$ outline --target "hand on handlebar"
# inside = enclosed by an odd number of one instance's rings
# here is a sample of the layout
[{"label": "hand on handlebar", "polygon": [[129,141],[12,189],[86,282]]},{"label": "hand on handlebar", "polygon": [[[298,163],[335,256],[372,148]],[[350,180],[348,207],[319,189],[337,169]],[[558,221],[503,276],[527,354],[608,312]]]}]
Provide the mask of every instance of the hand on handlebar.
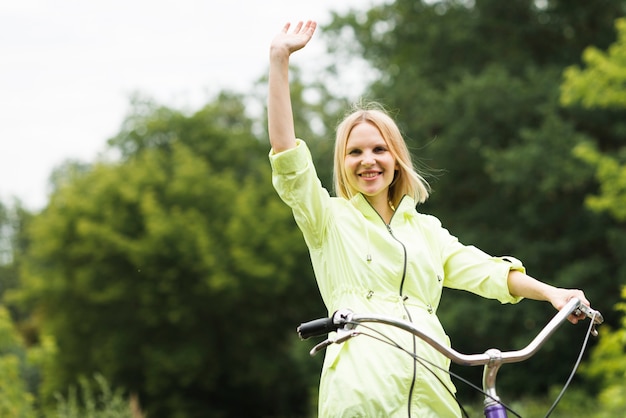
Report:
[{"label": "hand on handlebar", "polygon": [[[585,296],[583,290],[573,289],[556,288],[549,299],[550,303],[559,311],[573,298],[579,299],[583,304],[590,308],[590,303]],[[580,320],[584,320],[587,316],[587,314],[581,310],[577,310],[568,316],[568,321],[576,325]]]}]

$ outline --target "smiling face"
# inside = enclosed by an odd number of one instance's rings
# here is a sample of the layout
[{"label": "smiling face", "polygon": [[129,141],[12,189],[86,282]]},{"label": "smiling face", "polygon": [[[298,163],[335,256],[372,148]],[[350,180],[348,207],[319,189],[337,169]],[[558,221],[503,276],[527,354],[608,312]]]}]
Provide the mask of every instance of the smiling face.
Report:
[{"label": "smiling face", "polygon": [[348,184],[357,192],[362,193],[372,203],[383,201],[387,204],[389,186],[393,182],[397,165],[395,159],[382,135],[376,126],[367,122],[361,122],[353,127],[347,139],[344,161],[344,167]]},{"label": "smiling face", "polygon": [[[388,202],[397,207],[405,194],[419,203],[423,203],[429,196],[429,187],[427,182],[414,168],[409,150],[400,130],[394,120],[381,108],[374,103],[363,107],[357,108],[345,117],[337,127],[333,160],[333,177],[334,189],[336,196],[350,200],[356,193],[363,192],[373,204],[371,197],[376,196],[383,196],[387,200],[381,200],[386,206]],[[363,177],[356,174],[354,166],[358,163],[358,154],[364,152],[363,148],[364,144],[357,144],[358,141],[364,141],[369,135],[370,139],[379,141],[385,152],[377,151],[378,158],[374,159],[386,185],[376,192],[370,192],[370,186],[376,186],[373,180],[381,178],[373,177],[366,184]],[[384,190],[387,195],[379,192]],[[352,141],[348,146],[348,139]],[[365,184],[369,185],[366,191]]]}]

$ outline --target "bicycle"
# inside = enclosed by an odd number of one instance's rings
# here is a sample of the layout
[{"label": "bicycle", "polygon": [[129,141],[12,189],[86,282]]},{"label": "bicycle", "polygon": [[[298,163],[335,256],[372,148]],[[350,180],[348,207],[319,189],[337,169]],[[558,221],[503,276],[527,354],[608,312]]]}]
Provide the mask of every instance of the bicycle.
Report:
[{"label": "bicycle", "polygon": [[[361,335],[373,337],[372,335],[358,331],[357,327],[367,328],[367,323],[378,323],[396,327],[413,334],[426,342],[453,362],[463,366],[484,366],[482,386],[483,390],[472,384],[465,381],[484,395],[484,418],[508,418],[508,411],[521,418],[518,414],[500,400],[496,390],[496,376],[502,364],[522,362],[533,356],[572,312],[577,316],[583,314],[591,320],[578,358],[573,370],[561,392],[548,412],[546,418],[550,415],[562,397],[570,382],[581,360],[590,335],[597,336],[598,334],[596,326],[603,323],[604,319],[599,311],[589,308],[578,299],[573,298],[559,311],[552,318],[526,347],[520,350],[502,352],[495,348],[491,348],[481,354],[463,354],[441,343],[420,330],[412,323],[389,316],[365,313],[363,314],[355,313],[348,309],[340,309],[328,318],[322,318],[303,323],[298,326],[297,331],[302,340],[335,332],[334,335],[321,342],[311,349],[310,353],[311,357],[331,344],[340,344],[351,338]],[[410,353],[392,341],[386,341],[392,345],[405,351],[417,361],[424,361],[414,353]],[[459,404],[464,415],[468,416],[463,407]]]}]

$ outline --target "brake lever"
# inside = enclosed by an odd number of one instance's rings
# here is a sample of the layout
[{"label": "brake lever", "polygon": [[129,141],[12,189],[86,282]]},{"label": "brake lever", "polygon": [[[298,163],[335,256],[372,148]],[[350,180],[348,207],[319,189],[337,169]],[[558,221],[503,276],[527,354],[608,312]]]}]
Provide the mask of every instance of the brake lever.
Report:
[{"label": "brake lever", "polygon": [[582,303],[580,304],[573,313],[576,316],[583,314],[588,318],[590,318],[593,322],[590,333],[595,337],[599,336],[596,326],[603,323],[604,319],[602,315],[599,311],[593,309]]},{"label": "brake lever", "polygon": [[318,352],[323,350],[328,346],[334,343],[334,340],[333,340],[329,338],[319,343],[312,348],[309,352],[310,356],[315,356]]},{"label": "brake lever", "polygon": [[353,337],[359,335],[359,332],[355,331],[352,329],[339,328],[336,332],[335,338],[329,338],[319,343],[310,350],[309,355],[313,356],[326,348],[330,345],[335,343],[340,344]]}]

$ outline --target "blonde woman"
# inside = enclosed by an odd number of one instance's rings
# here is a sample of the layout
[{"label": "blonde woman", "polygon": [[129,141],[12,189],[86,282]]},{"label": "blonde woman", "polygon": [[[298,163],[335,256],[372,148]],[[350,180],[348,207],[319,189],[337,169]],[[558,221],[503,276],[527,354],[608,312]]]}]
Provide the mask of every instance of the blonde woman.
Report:
[{"label": "blonde woman", "polygon": [[[341,308],[396,316],[416,323],[425,333],[449,345],[449,340],[437,317],[437,307],[444,287],[462,289],[506,303],[515,303],[524,298],[548,301],[558,310],[573,296],[588,303],[581,290],[556,288],[527,276],[521,262],[511,257],[493,257],[474,247],[461,244],[435,217],[417,212],[416,206],[428,199],[429,186],[414,168],[405,142],[395,122],[380,108],[358,108],[348,115],[337,128],[334,164],[335,196],[331,196],[321,185],[305,141],[296,138],[289,89],[289,59],[291,54],[307,45],[316,30],[316,22],[299,22],[292,31],[288,23],[271,43],[268,103],[269,135],[272,149],[270,153],[274,186],[280,196],[291,208],[309,249],[318,287],[329,314]],[[343,344],[329,346],[324,360],[319,391],[319,417],[456,417],[462,414],[455,398],[455,388],[446,371],[450,362],[441,354],[408,333],[386,328],[384,332],[405,348],[439,367],[435,368],[415,361],[405,353],[384,343],[368,338],[352,339]],[[576,323],[579,318],[571,316],[569,321]]]}]

